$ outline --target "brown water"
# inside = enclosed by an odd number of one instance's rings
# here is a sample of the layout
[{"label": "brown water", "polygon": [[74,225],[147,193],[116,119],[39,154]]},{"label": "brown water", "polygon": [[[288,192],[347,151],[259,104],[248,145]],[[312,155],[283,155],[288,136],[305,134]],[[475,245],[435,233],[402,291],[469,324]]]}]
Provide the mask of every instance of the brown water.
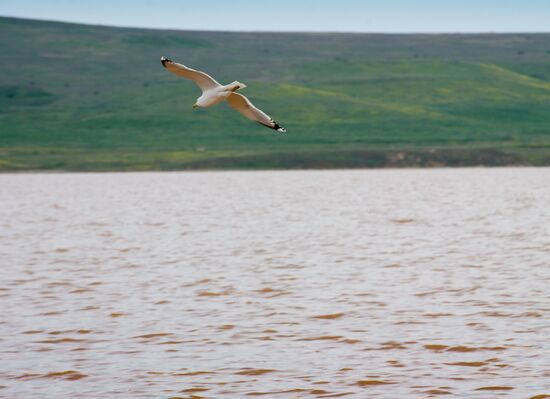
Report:
[{"label": "brown water", "polygon": [[440,396],[464,398],[529,398],[550,396],[550,169],[427,170],[96,174],[38,174],[0,175],[0,398],[322,398],[343,396],[353,398],[423,398]]}]

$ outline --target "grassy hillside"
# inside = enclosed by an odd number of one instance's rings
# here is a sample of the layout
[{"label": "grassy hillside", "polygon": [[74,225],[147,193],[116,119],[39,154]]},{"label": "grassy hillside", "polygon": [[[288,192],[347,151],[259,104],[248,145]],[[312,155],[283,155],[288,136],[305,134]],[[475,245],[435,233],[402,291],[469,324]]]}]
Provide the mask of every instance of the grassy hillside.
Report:
[{"label": "grassy hillside", "polygon": [[[435,35],[320,34],[198,32],[131,29],[0,18],[0,170],[58,169],[73,170],[134,170],[204,168],[364,167],[368,166],[550,164],[550,34]],[[242,81],[249,86],[242,92],[289,130],[284,136],[247,120],[223,104],[205,111],[190,108],[200,93],[192,83],[165,72],[159,61],[161,54],[212,74],[221,82]]]}]

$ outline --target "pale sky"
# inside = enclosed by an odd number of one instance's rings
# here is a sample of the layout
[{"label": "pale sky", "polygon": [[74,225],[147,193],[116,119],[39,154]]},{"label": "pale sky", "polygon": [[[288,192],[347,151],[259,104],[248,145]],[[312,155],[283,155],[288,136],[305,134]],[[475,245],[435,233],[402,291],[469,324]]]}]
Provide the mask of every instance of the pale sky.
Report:
[{"label": "pale sky", "polygon": [[0,15],[49,20],[131,27],[162,28],[196,30],[253,31],[331,31],[356,32],[550,32],[550,0],[325,0],[106,0],[0,0]]}]

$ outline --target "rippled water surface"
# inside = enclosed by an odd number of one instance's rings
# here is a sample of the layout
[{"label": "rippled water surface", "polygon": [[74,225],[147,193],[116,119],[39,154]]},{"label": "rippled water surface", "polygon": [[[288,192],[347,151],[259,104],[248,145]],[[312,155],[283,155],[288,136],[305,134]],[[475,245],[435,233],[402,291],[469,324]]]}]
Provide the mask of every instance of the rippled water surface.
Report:
[{"label": "rippled water surface", "polygon": [[463,397],[474,398],[541,398],[550,396],[550,169],[423,170],[94,174],[38,174],[0,175],[0,398],[45,398],[389,398]]}]

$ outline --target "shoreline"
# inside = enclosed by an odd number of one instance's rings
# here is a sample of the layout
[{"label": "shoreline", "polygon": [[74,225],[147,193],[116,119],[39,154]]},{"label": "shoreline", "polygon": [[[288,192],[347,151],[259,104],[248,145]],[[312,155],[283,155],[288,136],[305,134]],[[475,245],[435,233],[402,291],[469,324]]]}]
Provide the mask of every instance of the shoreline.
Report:
[{"label": "shoreline", "polygon": [[185,150],[136,151],[126,150],[88,151],[84,149],[63,149],[57,152],[46,149],[3,149],[0,161],[0,173],[40,173],[135,172],[178,171],[312,170],[387,169],[416,169],[486,167],[539,167],[550,166],[550,150],[544,148],[509,148],[505,149],[487,148],[468,149],[462,148],[374,149],[318,149],[263,152],[245,151],[222,151],[200,152]]},{"label": "shoreline", "polygon": [[71,170],[28,170],[0,171],[0,176],[13,175],[32,175],[41,174],[45,175],[70,174],[81,174],[85,175],[92,174],[143,174],[166,173],[191,173],[195,174],[206,173],[244,173],[267,172],[325,172],[368,171],[376,172],[383,171],[426,171],[447,170],[498,169],[549,169],[550,165],[535,166],[531,165],[519,165],[487,166],[479,165],[477,166],[463,166],[455,167],[451,166],[431,167],[397,167],[347,168],[304,169],[203,169],[185,169],[163,170],[89,170],[85,171]]}]

